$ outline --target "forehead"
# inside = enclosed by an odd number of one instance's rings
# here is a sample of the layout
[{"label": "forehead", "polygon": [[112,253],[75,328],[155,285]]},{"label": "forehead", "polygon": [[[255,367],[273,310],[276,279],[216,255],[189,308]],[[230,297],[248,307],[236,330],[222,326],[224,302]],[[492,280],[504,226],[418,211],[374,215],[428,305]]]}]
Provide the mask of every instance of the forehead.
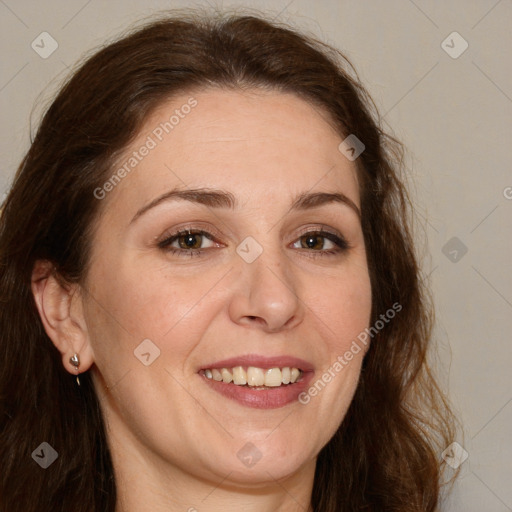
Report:
[{"label": "forehead", "polygon": [[343,137],[334,129],[328,114],[293,94],[258,90],[241,91],[210,89],[177,96],[159,106],[147,119],[136,138],[121,156],[113,170],[123,168],[127,171],[108,199],[128,207],[132,203],[139,206],[164,191],[179,186],[224,188],[239,196],[241,203],[273,199],[285,202],[290,197],[306,191],[339,190],[359,205],[359,196],[356,166],[337,149]]}]

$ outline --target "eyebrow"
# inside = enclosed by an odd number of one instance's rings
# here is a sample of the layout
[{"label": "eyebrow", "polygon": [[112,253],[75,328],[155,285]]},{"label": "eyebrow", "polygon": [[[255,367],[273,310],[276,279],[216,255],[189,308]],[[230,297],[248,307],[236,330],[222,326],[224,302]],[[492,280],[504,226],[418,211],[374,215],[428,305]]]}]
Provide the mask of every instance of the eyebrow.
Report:
[{"label": "eyebrow", "polygon": [[297,197],[294,201],[289,211],[298,210],[306,210],[332,203],[340,203],[349,207],[357,214],[360,219],[361,215],[361,212],[355,203],[348,197],[344,194],[339,192],[333,193],[322,192],[312,193],[305,192]]},{"label": "eyebrow", "polygon": [[[236,198],[229,192],[216,189],[198,188],[196,189],[174,189],[159,196],[137,211],[137,212],[130,222],[130,225],[149,210],[164,202],[172,200],[183,200],[204,205],[211,208],[226,208],[235,209],[238,205]],[[343,193],[314,192],[316,193],[303,192],[293,202],[289,211],[299,210],[306,210],[315,208],[332,203],[339,203],[349,207],[361,218],[361,214],[359,209],[355,203]]]}]

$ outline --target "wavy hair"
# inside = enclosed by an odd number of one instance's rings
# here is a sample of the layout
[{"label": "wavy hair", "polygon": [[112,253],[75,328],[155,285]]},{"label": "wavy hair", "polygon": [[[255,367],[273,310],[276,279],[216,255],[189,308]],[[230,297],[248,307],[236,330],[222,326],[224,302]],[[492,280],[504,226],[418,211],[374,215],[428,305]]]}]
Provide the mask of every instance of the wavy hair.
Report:
[{"label": "wavy hair", "polygon": [[[422,281],[411,229],[412,210],[403,179],[403,150],[399,142],[385,132],[376,108],[347,58],[337,50],[294,29],[256,15],[208,14],[189,11],[167,15],[137,28],[88,57],[70,77],[44,114],[34,139],[15,176],[0,218],[0,461],[0,511],[19,512],[115,512],[116,483],[100,406],[89,373],[82,374],[80,389],[62,365],[60,355],[43,328],[31,290],[31,276],[36,260],[47,260],[63,283],[83,283],[88,271],[93,226],[102,203],[93,194],[110,175],[117,155],[132,141],[151,112],[174,95],[200,88],[217,87],[231,90],[257,88],[293,93],[328,113],[341,137],[355,134],[366,146],[356,162],[359,173],[362,219],[372,291],[372,326],[394,302],[403,306],[399,314],[375,336],[364,359],[358,389],[338,431],[318,455],[311,504],[315,512],[366,511],[422,512],[438,510],[442,477],[440,451],[453,440],[455,420],[450,407],[431,373],[427,358],[431,337],[433,310],[429,294]],[[58,459],[44,471],[31,458],[32,451],[44,440],[58,451]]]}]

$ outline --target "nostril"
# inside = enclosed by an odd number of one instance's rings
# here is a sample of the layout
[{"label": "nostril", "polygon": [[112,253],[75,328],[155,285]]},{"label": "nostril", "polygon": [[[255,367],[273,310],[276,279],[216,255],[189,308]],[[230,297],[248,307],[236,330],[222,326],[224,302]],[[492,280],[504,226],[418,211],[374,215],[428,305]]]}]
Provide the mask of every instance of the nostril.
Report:
[{"label": "nostril", "polygon": [[264,319],[259,316],[256,316],[248,315],[245,317],[246,319],[247,324],[252,325],[256,325],[260,324],[264,326],[266,325],[266,323]]}]

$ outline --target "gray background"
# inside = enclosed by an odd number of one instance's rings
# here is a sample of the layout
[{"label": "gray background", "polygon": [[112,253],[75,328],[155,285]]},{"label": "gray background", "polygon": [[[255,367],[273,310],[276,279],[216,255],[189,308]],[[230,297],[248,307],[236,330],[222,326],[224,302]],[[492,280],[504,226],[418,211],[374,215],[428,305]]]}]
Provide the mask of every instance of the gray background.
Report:
[{"label": "gray background", "polygon": [[[249,6],[288,21],[338,47],[352,60],[394,134],[407,145],[407,173],[414,184],[412,192],[419,220],[418,243],[424,250],[423,272],[432,284],[437,310],[436,338],[440,356],[436,364],[463,423],[464,435],[457,440],[469,454],[453,493],[442,510],[466,512],[512,512],[512,444],[510,438],[512,419],[511,337],[512,323],[512,242],[512,178],[510,154],[512,119],[512,0],[448,1],[397,0],[389,1],[277,0],[211,3],[217,7]],[[208,5],[204,2],[129,0],[50,0],[42,2],[22,0],[0,0],[1,73],[0,78],[0,108],[2,119],[0,130],[0,195],[6,190],[45,105],[80,57],[141,18],[166,8]],[[44,60],[30,45],[45,30],[59,43],[56,51]],[[441,43],[456,30],[469,45],[465,52],[453,59]],[[462,40],[447,38],[452,52],[460,52]]]}]

